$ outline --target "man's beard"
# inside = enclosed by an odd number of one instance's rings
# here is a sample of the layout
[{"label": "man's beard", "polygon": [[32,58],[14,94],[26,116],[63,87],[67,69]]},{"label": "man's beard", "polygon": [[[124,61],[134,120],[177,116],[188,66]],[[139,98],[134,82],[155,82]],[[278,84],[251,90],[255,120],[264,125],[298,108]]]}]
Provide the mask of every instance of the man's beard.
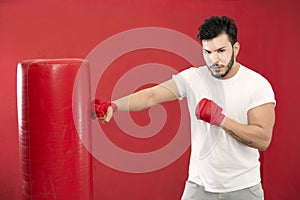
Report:
[{"label": "man's beard", "polygon": [[211,72],[212,76],[214,76],[216,78],[220,79],[225,77],[230,71],[231,70],[234,63],[234,54],[233,52],[231,58],[229,62],[226,66],[217,64],[212,64],[214,65],[209,66],[209,68],[213,68],[217,66],[225,67],[226,69],[226,70],[224,74],[215,74],[214,75],[213,70],[209,69]]}]

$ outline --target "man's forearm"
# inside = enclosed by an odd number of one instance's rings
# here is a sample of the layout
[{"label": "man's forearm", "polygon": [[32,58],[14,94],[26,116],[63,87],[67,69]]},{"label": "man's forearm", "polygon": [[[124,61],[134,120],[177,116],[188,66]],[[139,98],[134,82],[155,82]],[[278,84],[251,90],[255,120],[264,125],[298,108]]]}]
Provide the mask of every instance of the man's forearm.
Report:
[{"label": "man's forearm", "polygon": [[266,150],[268,147],[270,143],[272,134],[272,130],[268,130],[264,128],[257,125],[247,125],[241,124],[231,119],[227,118],[225,118],[224,126],[223,127],[226,132],[232,136],[237,140],[243,144],[260,150]]},{"label": "man's forearm", "polygon": [[142,110],[150,107],[153,106],[153,96],[150,88],[146,89],[145,89],[121,98],[114,101],[113,102],[117,105],[118,109],[117,111],[125,111],[134,112]]},{"label": "man's forearm", "polygon": [[134,112],[142,110],[153,106],[161,103],[177,99],[178,93],[177,87],[174,81],[172,79],[170,80],[165,82],[161,84],[148,88],[139,91],[135,93],[121,98],[117,100],[113,101],[118,107],[118,111],[125,111]]}]

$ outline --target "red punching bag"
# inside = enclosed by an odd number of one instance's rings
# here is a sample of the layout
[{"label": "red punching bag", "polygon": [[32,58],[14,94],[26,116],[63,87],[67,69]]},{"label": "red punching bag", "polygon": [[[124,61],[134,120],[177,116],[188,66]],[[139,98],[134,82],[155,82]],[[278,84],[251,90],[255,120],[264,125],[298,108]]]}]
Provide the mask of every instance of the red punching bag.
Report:
[{"label": "red punching bag", "polygon": [[[50,199],[69,200],[89,200],[93,198],[92,185],[92,171],[91,156],[87,151],[82,142],[80,137],[86,137],[89,130],[89,116],[90,112],[89,107],[90,97],[89,68],[87,60],[77,59],[43,59],[41,60],[30,60],[19,63],[18,67],[17,80],[18,116],[20,152],[23,182],[23,199],[46,200]],[[75,123],[79,124],[80,129],[76,128]],[[77,76],[80,69],[81,75]]]}]

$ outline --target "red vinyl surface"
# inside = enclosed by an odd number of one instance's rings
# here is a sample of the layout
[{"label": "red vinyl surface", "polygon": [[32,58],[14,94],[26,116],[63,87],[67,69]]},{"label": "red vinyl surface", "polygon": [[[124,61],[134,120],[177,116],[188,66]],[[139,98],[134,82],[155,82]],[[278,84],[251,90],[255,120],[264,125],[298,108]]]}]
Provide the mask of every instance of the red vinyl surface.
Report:
[{"label": "red vinyl surface", "polygon": [[[30,199],[43,200],[47,199],[76,200],[87,200],[92,199],[92,172],[91,157],[81,142],[74,124],[72,108],[72,97],[74,85],[74,81],[77,73],[81,65],[88,65],[88,62],[78,59],[49,59],[45,60],[30,60],[22,62],[18,65],[18,92],[19,132],[19,136],[23,184],[23,199]],[[79,110],[83,108],[80,105],[78,102],[77,106]],[[89,87],[85,89],[89,92]]]}]

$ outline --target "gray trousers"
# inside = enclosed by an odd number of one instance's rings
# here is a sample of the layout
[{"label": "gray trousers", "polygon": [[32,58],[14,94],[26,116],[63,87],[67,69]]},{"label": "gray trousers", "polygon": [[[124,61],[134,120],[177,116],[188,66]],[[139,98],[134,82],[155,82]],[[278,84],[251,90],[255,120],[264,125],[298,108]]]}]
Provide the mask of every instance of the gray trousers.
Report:
[{"label": "gray trousers", "polygon": [[185,187],[184,192],[182,198],[182,200],[264,200],[264,193],[261,184],[258,184],[249,188],[244,189],[231,192],[221,193],[214,193],[205,191],[203,186],[198,185],[190,181],[187,181]]}]

